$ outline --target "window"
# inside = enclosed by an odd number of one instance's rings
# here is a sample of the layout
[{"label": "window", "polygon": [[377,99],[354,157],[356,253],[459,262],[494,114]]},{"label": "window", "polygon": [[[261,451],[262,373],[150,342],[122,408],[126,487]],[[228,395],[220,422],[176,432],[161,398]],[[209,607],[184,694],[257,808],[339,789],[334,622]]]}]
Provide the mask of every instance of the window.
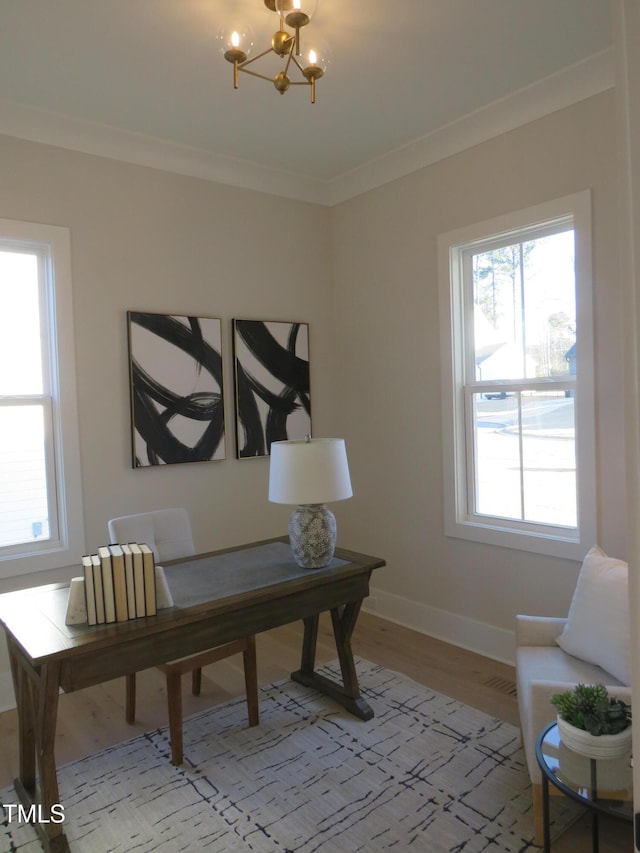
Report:
[{"label": "window", "polygon": [[583,557],[585,548],[595,541],[595,482],[590,204],[587,192],[442,236],[439,240],[442,326],[449,333],[443,337],[443,395],[446,533],[453,536],[575,559]]},{"label": "window", "polygon": [[69,231],[63,228],[0,220],[0,578],[78,563],[83,551],[83,528],[78,439],[71,293]]}]

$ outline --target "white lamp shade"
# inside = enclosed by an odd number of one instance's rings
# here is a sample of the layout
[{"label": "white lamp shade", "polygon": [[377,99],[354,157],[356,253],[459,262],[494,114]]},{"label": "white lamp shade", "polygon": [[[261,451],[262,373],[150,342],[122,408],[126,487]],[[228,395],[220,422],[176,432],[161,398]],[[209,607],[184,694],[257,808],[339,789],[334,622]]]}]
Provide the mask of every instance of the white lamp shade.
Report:
[{"label": "white lamp shade", "polygon": [[344,439],[327,438],[317,439],[271,442],[270,454],[269,501],[277,503],[296,505],[322,504],[349,498],[353,495],[350,478]]}]

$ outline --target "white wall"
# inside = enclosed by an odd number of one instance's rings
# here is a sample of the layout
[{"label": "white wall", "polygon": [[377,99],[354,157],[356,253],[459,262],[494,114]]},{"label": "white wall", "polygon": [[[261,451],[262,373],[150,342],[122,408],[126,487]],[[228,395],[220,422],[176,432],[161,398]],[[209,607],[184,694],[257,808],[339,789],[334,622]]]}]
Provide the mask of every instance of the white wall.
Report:
[{"label": "white wall", "polygon": [[[223,547],[275,532],[281,514],[266,502],[268,459],[235,461],[230,321],[234,317],[309,321],[315,431],[321,432],[330,395],[329,309],[325,292],[329,273],[329,211],[318,206],[296,202],[51,147],[0,137],[1,216],[64,225],[71,230],[82,470],[88,550],[104,543],[109,517],[155,506],[186,505],[193,521],[196,544],[203,548]],[[227,456],[226,461],[132,470],[130,460],[129,390],[125,310],[129,309],[222,317],[226,361],[225,384]]]},{"label": "white wall", "polygon": [[352,547],[385,556],[389,567],[376,575],[373,603],[377,610],[399,621],[500,658],[512,658],[514,621],[517,613],[566,615],[580,564],[445,537],[443,530],[440,385],[437,265],[437,235],[580,190],[592,188],[596,351],[599,544],[613,555],[625,557],[621,296],[617,270],[615,97],[612,90],[510,132],[345,203],[335,210],[332,225],[334,309],[341,370],[337,386],[340,427],[348,442],[358,503],[345,503],[341,532]]},{"label": "white wall", "polygon": [[[90,550],[105,542],[107,520],[114,515],[176,504],[188,507],[198,548],[224,547],[285,532],[288,509],[267,503],[268,460],[234,460],[231,360],[226,363],[227,460],[133,471],[131,464],[125,311],[129,309],[221,316],[224,321],[226,354],[231,355],[229,320],[236,317],[309,321],[314,434],[346,437],[355,493],[353,499],[335,505],[341,545],[385,557],[389,566],[375,573],[372,606],[382,614],[499,658],[511,658],[515,613],[566,614],[579,564],[447,538],[443,532],[437,253],[437,234],[587,188],[593,189],[597,405],[599,542],[610,553],[625,558],[621,300],[617,269],[614,93],[609,91],[496,138],[330,209],[0,136],[0,217],[64,225],[71,229],[86,546]],[[0,584],[0,591],[59,579],[65,572]],[[8,664],[0,655],[0,682]]]},{"label": "white wall", "polygon": [[[326,434],[332,402],[332,345],[327,283],[330,275],[329,209],[20,140],[0,136],[0,217],[61,225],[70,227],[76,341],[82,476],[87,551],[108,541],[107,522],[112,516],[161,507],[185,505],[192,520],[197,548],[204,550],[229,546],[285,533],[288,510],[267,502],[268,459],[235,460],[230,320],[234,317],[307,321],[310,325],[312,415],[314,434]],[[227,456],[226,461],[131,469],[126,309],[222,317],[223,321]],[[0,584],[0,592],[77,575],[78,567],[45,575],[30,575]],[[8,669],[3,641],[0,671]]]}]

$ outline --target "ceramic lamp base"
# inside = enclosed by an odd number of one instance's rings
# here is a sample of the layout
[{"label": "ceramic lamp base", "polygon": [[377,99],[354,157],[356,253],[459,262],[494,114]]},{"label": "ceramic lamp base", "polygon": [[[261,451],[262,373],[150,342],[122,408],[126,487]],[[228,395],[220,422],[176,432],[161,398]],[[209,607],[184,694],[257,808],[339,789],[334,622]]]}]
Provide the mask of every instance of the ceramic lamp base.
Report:
[{"label": "ceramic lamp base", "polygon": [[292,513],[289,520],[289,535],[292,551],[297,564],[302,567],[312,569],[325,567],[330,563],[334,553],[336,541],[336,523],[335,516],[325,505],[319,504],[298,506]]}]

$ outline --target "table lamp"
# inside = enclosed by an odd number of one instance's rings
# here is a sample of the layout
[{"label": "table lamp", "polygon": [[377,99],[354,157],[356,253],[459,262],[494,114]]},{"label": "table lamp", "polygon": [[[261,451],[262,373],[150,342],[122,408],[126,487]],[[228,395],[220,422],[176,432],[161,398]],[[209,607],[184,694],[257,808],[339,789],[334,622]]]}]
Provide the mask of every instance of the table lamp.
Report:
[{"label": "table lamp", "polygon": [[270,450],[269,501],[277,503],[298,505],[289,518],[289,534],[292,551],[297,564],[304,568],[319,568],[327,566],[333,557],[336,540],[336,516],[323,504],[349,498],[353,495],[344,440],[335,438],[313,439],[308,436],[304,439],[271,442]]}]

